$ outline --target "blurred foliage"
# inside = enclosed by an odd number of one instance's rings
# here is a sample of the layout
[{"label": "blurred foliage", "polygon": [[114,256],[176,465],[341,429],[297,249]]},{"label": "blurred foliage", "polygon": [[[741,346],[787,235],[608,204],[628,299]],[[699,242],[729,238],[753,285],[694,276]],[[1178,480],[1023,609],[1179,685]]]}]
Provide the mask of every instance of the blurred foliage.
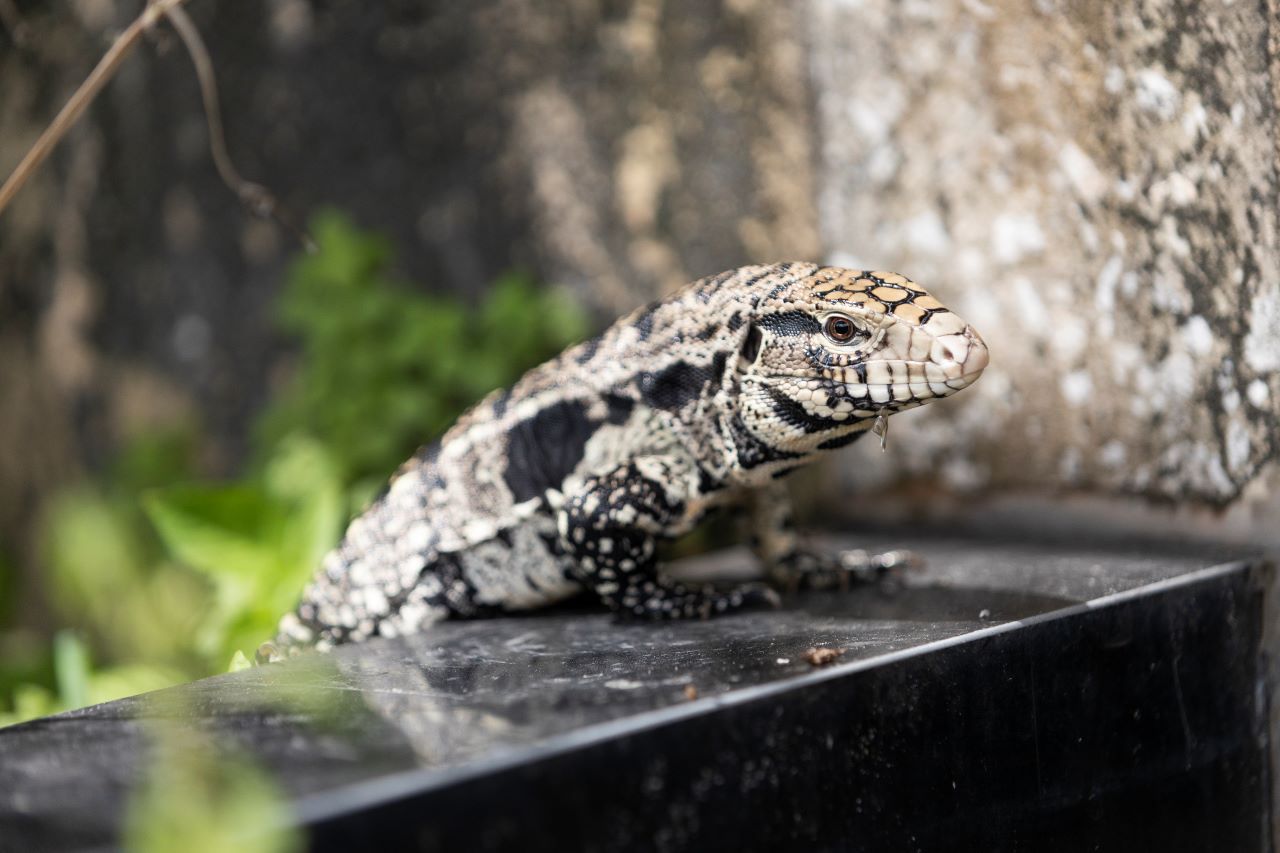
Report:
[{"label": "blurred foliage", "polygon": [[296,262],[280,303],[280,324],[300,342],[300,358],[293,382],[262,420],[262,446],[273,447],[279,439],[301,429],[328,446],[345,481],[381,480],[428,437],[442,433],[464,409],[490,390],[510,384],[527,368],[557,354],[568,343],[584,337],[586,324],[583,312],[560,292],[538,289],[526,275],[510,273],[493,282],[484,299],[475,309],[453,299],[426,296],[396,283],[388,274],[391,256],[387,241],[355,231],[339,213],[320,215],[312,226],[320,251]]},{"label": "blurred foliage", "polygon": [[[42,524],[44,589],[20,590],[0,548],[0,725],[244,666],[292,604],[349,517],[418,445],[442,432],[468,405],[586,334],[586,317],[568,298],[514,273],[497,280],[476,305],[428,294],[391,278],[391,251],[384,238],[357,230],[340,213],[325,213],[311,225],[320,251],[296,260],[279,300],[279,324],[300,346],[290,379],[260,417],[246,473],[231,482],[201,481],[199,466],[202,450],[198,427],[136,437],[96,478],[62,494],[46,507]],[[48,637],[18,626],[19,605],[41,595],[59,622],[75,631]],[[157,790],[143,809],[165,813],[163,792]],[[167,849],[150,836],[138,835],[136,849]],[[218,809],[241,808],[225,801]]]},{"label": "blurred foliage", "polygon": [[335,544],[345,520],[343,491],[331,457],[318,442],[294,434],[283,441],[258,474],[233,484],[177,486],[148,493],[144,500],[150,519],[170,552],[182,564],[196,571],[207,583],[211,598],[192,637],[197,652],[225,667],[237,651],[252,653],[259,643],[271,636],[279,617],[289,609],[327,550]]},{"label": "blurred foliage", "polygon": [[0,714],[0,726],[6,725],[72,708],[95,704],[168,686],[183,680],[183,672],[156,663],[125,664],[94,669],[84,643],[73,632],[59,631],[53,639],[51,668],[55,687],[51,688],[34,680],[18,684],[12,688],[11,710]]}]

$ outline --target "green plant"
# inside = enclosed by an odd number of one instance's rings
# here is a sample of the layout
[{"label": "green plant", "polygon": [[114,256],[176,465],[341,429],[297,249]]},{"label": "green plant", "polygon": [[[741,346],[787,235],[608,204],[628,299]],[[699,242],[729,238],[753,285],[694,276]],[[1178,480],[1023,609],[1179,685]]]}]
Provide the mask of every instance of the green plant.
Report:
[{"label": "green plant", "polygon": [[471,403],[587,333],[586,315],[561,292],[537,288],[526,275],[501,276],[475,305],[426,293],[391,278],[391,248],[384,238],[356,229],[344,216],[329,211],[312,222],[318,251],[295,262],[279,302],[279,323],[300,346],[290,379],[260,417],[252,460],[243,476],[227,482],[210,482],[199,477],[200,437],[196,427],[137,436],[97,477],[59,495],[47,508],[41,530],[52,612],[79,634],[59,634],[56,640],[6,628],[5,607],[18,596],[5,562],[0,558],[0,725],[246,665],[258,643],[267,639],[347,520],[415,447],[435,437]]},{"label": "green plant", "polygon": [[35,681],[19,684],[13,691],[11,712],[0,712],[0,727],[36,717],[108,701],[180,683],[184,678],[181,672],[161,665],[151,664],[120,665],[96,670],[92,667],[89,652],[80,638],[70,631],[61,631],[55,635],[52,645],[52,668],[55,686],[51,688]]},{"label": "green plant", "polygon": [[260,642],[272,635],[277,619],[289,608],[326,551],[335,543],[345,516],[343,494],[332,460],[321,444],[296,435],[283,442],[258,475],[227,485],[188,485],[150,492],[144,502],[149,516],[173,557],[200,573],[212,589],[212,602],[194,638],[199,653],[226,666],[237,651],[251,653]]},{"label": "green plant", "polygon": [[263,418],[261,445],[270,447],[283,436],[302,431],[326,444],[347,482],[384,478],[422,443],[438,435],[468,406],[492,389],[511,383],[527,368],[553,355],[587,332],[586,315],[561,292],[538,289],[528,276],[513,273],[496,280],[477,307],[455,299],[428,295],[390,277],[391,251],[385,239],[357,230],[344,216],[332,211],[318,216],[311,225],[319,250],[295,262],[280,303],[281,326],[296,338],[301,349],[292,382]]}]

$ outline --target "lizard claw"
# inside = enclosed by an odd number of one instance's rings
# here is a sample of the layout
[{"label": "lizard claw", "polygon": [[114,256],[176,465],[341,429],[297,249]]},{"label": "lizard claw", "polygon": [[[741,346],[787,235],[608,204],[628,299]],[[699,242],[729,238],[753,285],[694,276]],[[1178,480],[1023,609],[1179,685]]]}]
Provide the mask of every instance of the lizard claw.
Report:
[{"label": "lizard claw", "polygon": [[779,609],[782,605],[782,599],[776,590],[766,584],[758,583],[752,583],[739,590],[744,594],[744,600],[749,604],[758,604],[773,609]]},{"label": "lizard claw", "polygon": [[857,579],[869,581],[883,578],[889,575],[896,575],[909,571],[918,571],[926,565],[925,560],[919,554],[906,550],[893,550],[877,554],[871,554],[861,549],[850,549],[839,552],[837,559],[842,569]]},{"label": "lizard claw", "polygon": [[286,658],[275,643],[268,641],[260,644],[255,654],[255,663],[261,665],[278,662]]}]

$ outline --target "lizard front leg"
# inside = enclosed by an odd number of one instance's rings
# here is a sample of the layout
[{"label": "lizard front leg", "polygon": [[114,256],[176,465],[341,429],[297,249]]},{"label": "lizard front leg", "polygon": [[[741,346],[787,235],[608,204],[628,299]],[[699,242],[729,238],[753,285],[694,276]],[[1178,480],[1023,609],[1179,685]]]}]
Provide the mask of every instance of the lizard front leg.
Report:
[{"label": "lizard front leg", "polygon": [[771,582],[777,587],[784,590],[845,588],[855,584],[873,583],[898,572],[923,565],[923,560],[908,550],[895,550],[876,554],[860,549],[851,549],[828,552],[815,551],[801,544],[794,528],[790,496],[784,484],[775,480],[750,495],[749,503],[752,532],[751,544],[754,552],[764,565]]},{"label": "lizard front leg", "polygon": [[673,534],[685,517],[685,501],[673,486],[673,478],[655,477],[645,473],[644,460],[637,460],[601,476],[588,478],[574,494],[567,496],[557,518],[561,546],[572,561],[571,575],[593,591],[614,611],[625,617],[654,620],[709,617],[755,605],[778,606],[777,594],[764,584],[746,584],[723,592],[707,585],[691,586],[662,576],[656,558],[656,540]]}]

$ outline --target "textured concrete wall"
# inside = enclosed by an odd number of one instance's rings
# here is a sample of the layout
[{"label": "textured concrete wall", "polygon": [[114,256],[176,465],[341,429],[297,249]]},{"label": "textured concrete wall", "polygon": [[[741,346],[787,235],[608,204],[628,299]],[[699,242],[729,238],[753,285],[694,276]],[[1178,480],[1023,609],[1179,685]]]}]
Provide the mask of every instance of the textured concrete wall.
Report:
[{"label": "textured concrete wall", "polygon": [[897,424],[893,470],[865,455],[854,479],[880,483],[903,472],[962,491],[1031,487],[1189,499],[1219,505],[1261,496],[1280,441],[1280,258],[1276,40],[1280,20],[1260,3],[928,2],[813,0],[807,20],[819,130],[818,203],[825,247],[832,261],[902,269],[940,294],[980,329],[993,349],[993,368],[955,406],[938,406]]}]

